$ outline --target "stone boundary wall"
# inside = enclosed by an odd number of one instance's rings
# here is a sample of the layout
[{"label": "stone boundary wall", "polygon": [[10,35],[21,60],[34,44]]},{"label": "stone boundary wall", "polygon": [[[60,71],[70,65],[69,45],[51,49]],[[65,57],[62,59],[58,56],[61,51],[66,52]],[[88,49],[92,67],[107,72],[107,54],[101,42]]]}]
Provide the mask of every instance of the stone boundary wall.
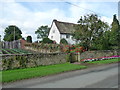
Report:
[{"label": "stone boundary wall", "polygon": [[34,67],[42,65],[46,65],[57,64],[68,62],[66,60],[66,54],[64,53],[54,53],[46,54],[41,53],[37,54],[27,54],[13,55],[1,55],[2,59],[2,70],[12,69],[19,68]]},{"label": "stone boundary wall", "polygon": [[[36,67],[41,65],[45,65],[58,64],[67,62],[67,56],[69,56],[65,53],[35,53],[33,54],[19,54],[15,55],[11,54],[7,55],[0,55],[0,58],[2,62],[1,61],[2,65],[2,69],[1,67],[0,70],[5,70],[10,69],[21,68],[32,67]],[[105,50],[101,51],[101,50],[99,51],[86,51],[80,54],[73,54],[74,57],[75,55],[74,61],[79,61],[83,59],[94,58],[104,57],[107,56],[120,55],[120,51],[118,50]]]},{"label": "stone boundary wall", "polygon": [[[85,59],[92,58],[96,58],[108,56],[119,55],[120,55],[120,51],[118,50],[101,50],[97,51],[87,51],[80,54],[80,60]],[[79,60],[78,59],[78,61],[79,61]]]}]

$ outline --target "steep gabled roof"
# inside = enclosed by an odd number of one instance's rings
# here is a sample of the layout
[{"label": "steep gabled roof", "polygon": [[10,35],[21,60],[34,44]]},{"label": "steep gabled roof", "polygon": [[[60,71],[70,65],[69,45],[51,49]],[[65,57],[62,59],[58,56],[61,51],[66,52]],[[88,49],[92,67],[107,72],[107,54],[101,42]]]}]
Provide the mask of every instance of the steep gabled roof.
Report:
[{"label": "steep gabled roof", "polygon": [[60,33],[69,34],[73,33],[75,31],[75,27],[74,27],[76,24],[66,22],[56,21],[58,20],[53,20],[53,21],[56,25],[58,29],[60,32]]}]

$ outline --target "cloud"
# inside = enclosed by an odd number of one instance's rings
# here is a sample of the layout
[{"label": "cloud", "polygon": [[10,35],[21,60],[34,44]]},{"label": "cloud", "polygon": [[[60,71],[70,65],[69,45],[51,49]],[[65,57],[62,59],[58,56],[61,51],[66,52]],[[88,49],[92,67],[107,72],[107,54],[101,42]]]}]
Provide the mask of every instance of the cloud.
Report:
[{"label": "cloud", "polygon": [[103,16],[101,18],[102,21],[106,22],[110,25],[111,25],[113,20],[110,18]]},{"label": "cloud", "polygon": [[[84,2],[82,2],[78,4],[76,3],[72,3],[71,8],[70,6],[71,16],[77,18],[75,19],[80,19],[80,16],[87,15],[85,14],[91,13],[83,8],[89,8],[91,6],[89,5],[88,5]],[[77,5],[77,6],[76,7],[76,5]]]},{"label": "cloud", "polygon": [[31,35],[33,39],[33,41],[36,41],[37,39],[37,35],[35,35],[35,31],[38,30],[36,29],[42,25],[47,25],[51,26],[52,20],[55,19],[62,21],[72,22],[75,21],[73,17],[71,18],[65,16],[65,12],[64,11],[57,8],[54,8],[48,11],[36,11],[38,12],[31,11],[27,8],[23,6],[19,3],[15,2],[3,2],[2,4],[3,8],[0,11],[2,11],[2,16],[0,17],[4,16],[2,17],[4,18],[0,18],[1,22],[0,23],[2,26],[0,30],[0,35],[2,35],[2,39],[4,35],[4,31],[6,27],[10,25],[14,25],[18,26],[21,30],[23,34],[21,35],[25,38],[29,35]]},{"label": "cloud", "polygon": [[[2,35],[2,39],[4,35],[3,32],[4,34],[4,29],[9,25],[15,25],[17,26],[22,30],[23,34],[22,33],[23,37],[25,37],[28,35],[31,35],[32,36],[34,41],[36,40],[36,37],[35,32],[39,26],[44,25],[49,25],[49,27],[51,23],[54,18],[57,19],[62,20],[65,16],[63,11],[56,8],[52,9],[48,11],[42,12],[35,12],[31,11],[27,8],[16,2],[6,2],[4,3],[3,1],[2,5],[3,7],[0,11],[2,11],[2,13],[4,17],[2,18],[0,18],[1,22],[0,23],[2,26],[0,30],[0,34]],[[59,12],[59,16],[58,14]]]},{"label": "cloud", "polygon": [[[112,22],[112,13],[115,14],[112,12],[111,12],[110,8],[111,10],[110,4],[109,6],[107,2],[106,4],[108,5],[102,5],[103,4],[103,2],[99,3],[94,2],[96,3],[90,3],[83,1],[79,3],[73,2],[75,3],[71,3],[74,5],[71,5],[70,10],[72,18],[73,16],[75,21],[76,21],[80,19],[80,17],[85,15],[93,13],[93,14],[97,14],[99,18],[103,21],[108,23],[110,26]],[[100,13],[105,12],[104,11],[104,8],[105,6],[107,11],[103,14]],[[100,10],[102,12],[99,13]],[[73,6],[76,5],[78,6]],[[102,7],[100,6],[104,6]],[[108,14],[105,14],[106,13]]]},{"label": "cloud", "polygon": [[[75,3],[78,1],[80,0],[77,0],[73,2],[72,0],[70,1],[72,2],[77,5],[83,8],[79,8],[75,6],[71,5],[70,4],[69,11],[69,12],[58,8],[54,8],[48,11],[47,10],[45,11],[32,11],[28,8],[30,7],[26,7],[22,5],[18,2],[15,2],[15,0],[11,0],[11,2],[8,2],[9,0],[5,0],[3,1],[8,1],[6,2],[2,2],[1,4],[2,8],[0,8],[0,11],[2,11],[2,13],[0,17],[0,23],[2,26],[0,28],[0,36],[1,34],[3,39],[4,33],[4,29],[9,25],[15,25],[19,27],[22,31],[23,34],[21,35],[24,37],[28,37],[26,36],[31,35],[33,39],[33,41],[36,41],[37,39],[37,35],[35,35],[35,31],[38,30],[36,29],[42,25],[47,25],[51,26],[52,20],[55,19],[62,21],[70,22],[75,23],[80,19],[80,16],[82,16],[88,13],[92,13],[87,10],[83,9],[84,8],[88,8],[93,10],[100,7],[98,6],[100,5],[93,5],[93,6],[83,1],[79,3]],[[101,17],[103,21],[111,22],[111,19],[107,17],[103,16],[105,17]],[[69,14],[69,16],[66,16],[65,12],[68,12]]]}]

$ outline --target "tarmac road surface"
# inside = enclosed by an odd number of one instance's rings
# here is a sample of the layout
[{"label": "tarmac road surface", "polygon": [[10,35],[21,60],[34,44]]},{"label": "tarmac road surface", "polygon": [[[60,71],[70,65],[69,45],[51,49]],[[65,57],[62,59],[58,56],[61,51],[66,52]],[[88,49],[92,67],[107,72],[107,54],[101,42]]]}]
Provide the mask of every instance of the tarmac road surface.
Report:
[{"label": "tarmac road surface", "polygon": [[101,65],[103,66],[92,67],[87,69],[72,71],[59,74],[47,76],[40,78],[38,78],[40,77],[31,79],[25,80],[23,80],[11,83],[4,84],[2,87],[5,88],[118,88],[118,64],[116,63],[117,64]]}]

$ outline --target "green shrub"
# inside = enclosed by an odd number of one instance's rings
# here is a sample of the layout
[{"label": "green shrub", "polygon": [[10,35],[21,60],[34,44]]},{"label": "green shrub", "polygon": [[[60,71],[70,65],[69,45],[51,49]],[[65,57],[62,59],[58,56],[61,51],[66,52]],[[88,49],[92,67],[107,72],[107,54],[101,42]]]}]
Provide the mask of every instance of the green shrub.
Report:
[{"label": "green shrub", "polygon": [[63,39],[60,40],[60,44],[68,44],[67,40],[63,38]]},{"label": "green shrub", "polygon": [[53,43],[53,41],[48,38],[44,38],[42,41],[42,43]]},{"label": "green shrub", "polygon": [[32,37],[31,36],[27,36],[27,40],[26,41],[30,43],[32,43]]}]

